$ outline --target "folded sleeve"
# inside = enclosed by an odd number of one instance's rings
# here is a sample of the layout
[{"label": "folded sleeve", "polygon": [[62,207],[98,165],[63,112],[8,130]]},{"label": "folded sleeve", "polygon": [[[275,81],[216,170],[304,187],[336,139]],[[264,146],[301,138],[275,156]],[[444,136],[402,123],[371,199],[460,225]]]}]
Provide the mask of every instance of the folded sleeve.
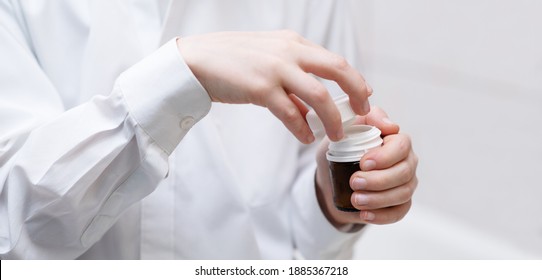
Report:
[{"label": "folded sleeve", "polygon": [[193,125],[208,113],[211,103],[208,95],[192,74],[180,56],[173,39],[154,53],[121,74],[110,92],[99,93],[89,101],[68,110],[64,108],[61,97],[36,60],[26,36],[10,13],[9,6],[2,4],[0,8],[0,106],[0,191],[0,259],[72,259],[83,253],[111,227],[124,210],[150,193],[168,173],[168,156]]}]

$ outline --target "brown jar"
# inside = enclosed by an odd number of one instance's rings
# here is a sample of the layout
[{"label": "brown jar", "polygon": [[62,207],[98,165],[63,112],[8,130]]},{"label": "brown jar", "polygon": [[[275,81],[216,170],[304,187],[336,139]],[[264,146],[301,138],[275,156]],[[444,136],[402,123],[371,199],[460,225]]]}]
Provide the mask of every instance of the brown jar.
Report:
[{"label": "brown jar", "polygon": [[380,136],[381,132],[376,127],[365,125],[352,125],[344,128],[345,136],[342,140],[335,142],[331,142],[328,147],[328,151],[326,155],[329,162],[330,173],[333,189],[334,203],[338,210],[351,212],[358,211],[351,203],[351,198],[353,191],[350,185],[350,179],[353,173],[360,170],[359,162],[362,157],[368,150],[380,146],[383,142]]}]

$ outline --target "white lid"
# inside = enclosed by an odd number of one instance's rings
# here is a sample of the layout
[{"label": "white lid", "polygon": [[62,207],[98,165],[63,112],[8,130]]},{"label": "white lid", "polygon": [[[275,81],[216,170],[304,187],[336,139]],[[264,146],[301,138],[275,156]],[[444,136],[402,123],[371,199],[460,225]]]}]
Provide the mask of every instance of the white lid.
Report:
[{"label": "white lid", "polygon": [[[344,94],[335,98],[333,100],[337,107],[341,115],[341,120],[343,125],[343,129],[353,123],[356,115],[352,109],[350,105],[349,99],[348,95]],[[323,137],[325,134],[325,129],[320,119],[313,108],[307,113],[306,118],[307,122],[310,128],[313,132],[316,137]]]},{"label": "white lid", "polygon": [[338,162],[352,162],[359,161],[364,154],[370,149],[380,146],[383,141],[380,136],[381,132],[379,129],[373,126],[365,125],[353,125],[345,128],[345,137],[337,142],[330,142],[326,156],[329,161]]}]

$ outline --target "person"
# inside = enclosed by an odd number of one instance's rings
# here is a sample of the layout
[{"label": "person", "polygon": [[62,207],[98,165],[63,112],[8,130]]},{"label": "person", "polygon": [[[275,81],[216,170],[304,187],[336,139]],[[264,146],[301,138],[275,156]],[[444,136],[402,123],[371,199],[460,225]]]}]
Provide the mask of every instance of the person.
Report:
[{"label": "person", "polygon": [[[417,163],[410,141],[380,108],[370,108],[368,98],[373,91],[358,71],[346,61],[358,61],[358,38],[352,27],[353,21],[346,1],[241,1],[68,1],[46,2],[7,0],[0,3],[0,220],[0,258],[5,259],[290,259],[300,255],[310,259],[349,258],[365,224],[387,224],[400,220],[408,211],[417,181],[415,174]],[[311,106],[322,119],[329,139],[338,141],[343,135],[339,114],[331,99],[341,91],[349,95],[353,109],[360,115],[358,122],[378,126],[385,136],[383,146],[366,154],[360,163],[363,170],[352,175],[353,200],[360,213],[341,212],[333,207],[328,167],[323,155],[328,140],[315,140],[303,116]]]}]

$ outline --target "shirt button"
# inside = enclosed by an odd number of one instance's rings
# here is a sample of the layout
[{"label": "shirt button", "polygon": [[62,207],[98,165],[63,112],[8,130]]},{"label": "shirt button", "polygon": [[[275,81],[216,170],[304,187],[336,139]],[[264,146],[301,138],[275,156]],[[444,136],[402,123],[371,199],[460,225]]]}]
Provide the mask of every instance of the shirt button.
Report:
[{"label": "shirt button", "polygon": [[190,129],[194,124],[195,123],[195,119],[193,117],[189,116],[186,117],[185,117],[180,121],[180,125],[181,129],[186,130]]}]

